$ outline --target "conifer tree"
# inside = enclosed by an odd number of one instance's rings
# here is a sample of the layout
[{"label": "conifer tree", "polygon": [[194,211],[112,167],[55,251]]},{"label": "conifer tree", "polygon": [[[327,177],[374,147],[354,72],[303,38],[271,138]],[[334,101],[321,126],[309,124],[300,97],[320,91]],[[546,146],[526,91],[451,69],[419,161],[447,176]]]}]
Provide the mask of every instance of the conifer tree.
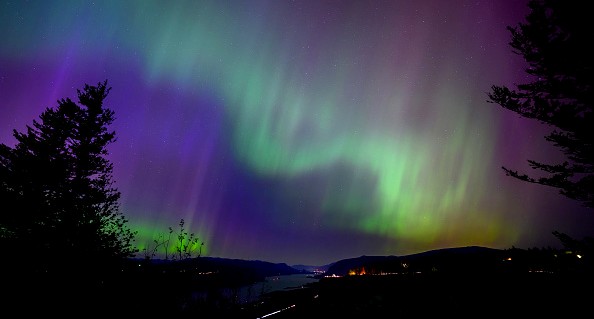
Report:
[{"label": "conifer tree", "polygon": [[115,141],[115,132],[107,129],[114,120],[114,112],[103,105],[110,89],[105,81],[94,86],[85,85],[83,90],[77,90],[78,104],[68,98],[59,100],[56,108],[47,108],[24,132],[12,131],[17,143],[13,148],[0,143],[0,200],[3,206],[0,216],[0,241],[7,262],[20,268],[40,272],[56,272],[81,270],[104,271],[117,270],[121,262],[135,254],[137,250],[132,246],[136,233],[128,228],[126,219],[119,210],[120,193],[114,185],[112,174],[113,164],[107,159],[108,151],[107,146]]},{"label": "conifer tree", "polygon": [[528,160],[530,167],[541,174],[531,176],[503,166],[506,174],[524,181],[558,188],[560,193],[583,204],[587,207],[594,208],[594,117],[593,109],[594,99],[594,48],[591,44],[594,23],[590,16],[589,2],[554,0],[531,0],[528,4],[531,11],[526,17],[526,23],[521,23],[516,27],[507,27],[511,34],[511,45],[513,52],[523,56],[528,65],[526,72],[531,82],[516,85],[515,89],[502,86],[492,86],[488,102],[495,103],[524,117],[537,120],[553,128],[553,132],[544,137],[564,154],[564,161],[544,163],[533,160]]}]

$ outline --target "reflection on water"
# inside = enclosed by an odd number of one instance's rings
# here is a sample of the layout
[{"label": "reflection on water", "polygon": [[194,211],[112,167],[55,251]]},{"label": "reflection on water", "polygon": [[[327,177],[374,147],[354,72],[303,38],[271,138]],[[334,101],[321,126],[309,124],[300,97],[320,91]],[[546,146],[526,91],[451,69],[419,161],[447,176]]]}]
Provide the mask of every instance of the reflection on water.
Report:
[{"label": "reflection on water", "polygon": [[265,281],[242,287],[237,292],[238,303],[244,303],[257,301],[264,294],[279,290],[298,289],[309,283],[317,282],[318,279],[309,277],[312,275],[304,274],[295,274],[291,275],[284,275],[280,276],[266,277]]},{"label": "reflection on water", "polygon": [[268,277],[262,282],[257,282],[250,285],[239,287],[222,287],[212,290],[209,289],[192,291],[190,298],[195,302],[204,302],[214,304],[244,304],[258,301],[264,295],[271,292],[281,290],[299,289],[309,283],[313,283],[319,281],[308,274],[294,274],[292,275],[285,275]]}]

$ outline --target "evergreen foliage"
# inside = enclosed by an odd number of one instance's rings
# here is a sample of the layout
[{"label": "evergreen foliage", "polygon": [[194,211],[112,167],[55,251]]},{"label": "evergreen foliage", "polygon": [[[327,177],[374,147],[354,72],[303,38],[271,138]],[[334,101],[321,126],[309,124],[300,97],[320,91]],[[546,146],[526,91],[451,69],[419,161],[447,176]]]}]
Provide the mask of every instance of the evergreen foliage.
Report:
[{"label": "evergreen foliage", "polygon": [[8,264],[14,265],[15,269],[46,273],[83,270],[97,272],[113,271],[118,269],[126,258],[134,256],[137,251],[132,244],[136,234],[126,226],[128,221],[119,211],[120,192],[116,189],[112,176],[113,165],[106,157],[108,153],[107,146],[115,141],[115,132],[107,129],[114,120],[114,112],[103,105],[110,90],[106,81],[95,86],[85,85],[83,90],[78,90],[78,105],[68,98],[59,100],[56,108],[47,108],[24,132],[12,131],[17,142],[15,147],[0,144],[0,200],[3,204],[0,216],[0,244]]},{"label": "evergreen foliage", "polygon": [[528,2],[531,11],[526,17],[526,23],[521,23],[516,27],[508,27],[512,37],[510,44],[514,53],[522,55],[528,64],[526,71],[532,82],[517,84],[515,90],[504,86],[492,86],[488,102],[497,104],[526,118],[535,119],[555,128],[545,139],[561,150],[566,160],[556,163],[543,163],[533,160],[528,160],[531,168],[539,171],[543,175],[532,176],[504,167],[506,174],[524,181],[558,188],[561,194],[578,201],[588,207],[594,207],[594,116],[593,111],[594,93],[594,80],[593,67],[594,48],[591,44],[593,26],[588,2],[555,0],[532,0]]}]

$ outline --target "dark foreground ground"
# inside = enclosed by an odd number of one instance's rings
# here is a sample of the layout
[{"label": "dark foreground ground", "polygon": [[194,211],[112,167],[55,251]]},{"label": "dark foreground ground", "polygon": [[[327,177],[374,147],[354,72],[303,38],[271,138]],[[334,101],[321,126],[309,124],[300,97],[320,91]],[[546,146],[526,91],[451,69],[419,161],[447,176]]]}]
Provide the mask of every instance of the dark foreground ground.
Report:
[{"label": "dark foreground ground", "polygon": [[583,276],[557,275],[541,273],[528,273],[521,275],[478,275],[449,275],[445,276],[434,274],[425,275],[419,274],[383,276],[354,276],[339,278],[325,278],[318,283],[303,289],[281,292],[270,295],[267,303],[261,304],[260,309],[254,307],[237,314],[236,318],[262,318],[267,314],[275,313],[266,317],[274,319],[299,318],[458,318],[585,318],[593,316],[594,289],[592,277]]},{"label": "dark foreground ground", "polygon": [[170,278],[160,283],[151,279],[110,288],[92,287],[72,282],[46,282],[38,286],[20,285],[4,288],[2,300],[2,318],[39,318],[43,317],[80,318],[94,317],[133,318],[253,318],[283,319],[290,318],[477,318],[589,318],[593,317],[594,283],[592,276],[577,274],[526,273],[520,274],[413,274],[387,275],[374,275],[352,276],[337,278],[323,278],[318,282],[299,289],[275,292],[265,295],[261,301],[253,304],[238,304],[222,296],[214,285],[205,299],[198,300],[190,298],[181,281]]}]

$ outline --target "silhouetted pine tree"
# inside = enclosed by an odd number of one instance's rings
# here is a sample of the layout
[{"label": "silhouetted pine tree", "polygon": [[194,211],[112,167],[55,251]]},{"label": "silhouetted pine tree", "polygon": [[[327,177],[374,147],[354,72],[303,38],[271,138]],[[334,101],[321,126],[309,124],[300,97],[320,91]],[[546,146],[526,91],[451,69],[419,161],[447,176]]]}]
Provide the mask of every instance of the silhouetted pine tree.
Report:
[{"label": "silhouetted pine tree", "polygon": [[594,207],[594,116],[593,111],[594,93],[594,77],[593,70],[594,48],[591,44],[594,23],[590,16],[589,2],[554,0],[532,0],[528,2],[531,11],[526,17],[526,23],[521,23],[516,27],[507,27],[512,36],[510,44],[514,53],[522,55],[528,63],[528,67],[525,71],[533,82],[516,85],[516,90],[501,86],[492,86],[488,102],[495,103],[524,117],[538,120],[556,129],[544,138],[562,150],[566,160],[559,163],[542,163],[532,160],[528,161],[532,169],[541,171],[544,177],[534,177],[503,167],[507,175],[529,182],[558,188],[561,194],[578,201],[588,207]]},{"label": "silhouetted pine tree", "polygon": [[84,271],[98,277],[98,272],[117,270],[126,258],[134,256],[136,250],[132,245],[136,234],[125,225],[128,221],[119,211],[120,192],[114,187],[112,177],[113,164],[106,158],[108,145],[115,141],[115,133],[107,128],[114,121],[114,112],[102,105],[110,90],[106,81],[95,86],[85,85],[83,90],[77,90],[79,105],[68,99],[59,99],[57,109],[47,108],[24,133],[12,131],[17,142],[15,147],[0,144],[0,198],[2,209],[0,216],[0,239],[4,263],[14,264],[16,270],[28,270],[41,273]]}]

